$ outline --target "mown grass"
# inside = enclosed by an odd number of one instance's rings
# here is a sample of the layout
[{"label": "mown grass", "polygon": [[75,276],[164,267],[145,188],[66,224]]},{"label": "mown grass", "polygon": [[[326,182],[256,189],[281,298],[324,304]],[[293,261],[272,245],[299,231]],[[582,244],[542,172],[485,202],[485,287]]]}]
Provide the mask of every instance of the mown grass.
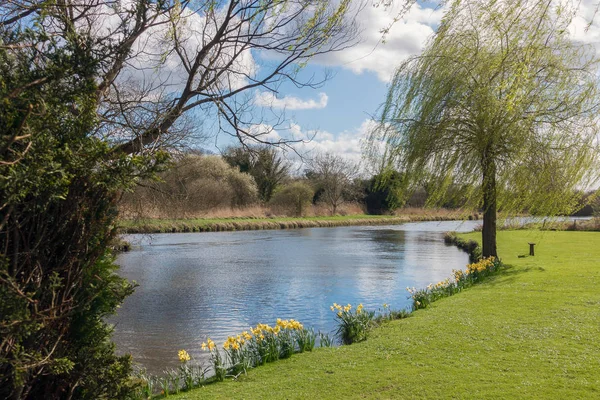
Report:
[{"label": "mown grass", "polygon": [[465,218],[464,213],[458,212],[441,215],[424,211],[422,214],[404,215],[370,215],[360,214],[341,216],[287,217],[255,218],[205,218],[183,219],[142,219],[120,220],[118,228],[121,233],[156,233],[224,231],[298,228],[319,227],[328,227],[358,225],[371,225],[398,224],[415,221],[444,220],[451,220]]},{"label": "mown grass", "polygon": [[[432,304],[429,308],[417,311],[409,318],[388,323],[376,329],[367,341],[348,346],[321,349],[252,370],[235,381],[227,381],[170,397],[177,399],[239,399],[278,398],[282,399],[399,398],[415,399],[464,398],[504,399],[509,398],[554,398],[577,399],[600,398],[600,236],[592,232],[499,231],[499,251],[507,268],[484,283]],[[537,242],[535,257],[517,258],[528,252],[528,243]],[[474,233],[466,237],[478,240],[480,234]]]}]

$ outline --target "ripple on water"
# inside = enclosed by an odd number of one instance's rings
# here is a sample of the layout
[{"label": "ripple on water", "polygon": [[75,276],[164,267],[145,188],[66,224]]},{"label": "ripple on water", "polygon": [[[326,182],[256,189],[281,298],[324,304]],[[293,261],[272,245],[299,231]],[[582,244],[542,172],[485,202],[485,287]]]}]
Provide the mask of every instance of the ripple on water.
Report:
[{"label": "ripple on water", "polygon": [[131,251],[120,255],[117,261],[121,267],[120,273],[126,278],[137,281],[140,285],[111,321],[116,324],[114,338],[120,351],[129,353],[152,373],[160,373],[165,367],[177,367],[177,350],[184,348],[194,357],[207,357],[199,349],[200,343],[210,337],[220,344],[229,335],[238,333],[259,322],[273,324],[276,318],[294,318],[317,330],[331,332],[334,328],[334,318],[328,307],[334,302],[358,304],[362,302],[367,309],[378,309],[385,302],[397,308],[408,306],[406,286],[422,287],[450,276],[452,269],[463,267],[469,261],[466,254],[443,243],[443,232],[450,230],[468,230],[477,225],[478,221],[461,222],[431,222],[407,224],[398,226],[317,228],[291,230],[140,235],[130,235],[126,238],[139,244]]}]

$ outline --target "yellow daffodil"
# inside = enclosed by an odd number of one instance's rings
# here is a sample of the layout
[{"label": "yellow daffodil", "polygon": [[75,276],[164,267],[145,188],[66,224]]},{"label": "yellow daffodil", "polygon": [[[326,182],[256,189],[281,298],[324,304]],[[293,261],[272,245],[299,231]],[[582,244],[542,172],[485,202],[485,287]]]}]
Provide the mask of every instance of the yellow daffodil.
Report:
[{"label": "yellow daffodil", "polygon": [[212,351],[216,346],[214,342],[209,338],[207,338],[207,347],[209,351]]},{"label": "yellow daffodil", "polygon": [[187,351],[182,349],[183,350],[179,350],[178,355],[180,362],[184,363],[190,360],[191,358]]}]

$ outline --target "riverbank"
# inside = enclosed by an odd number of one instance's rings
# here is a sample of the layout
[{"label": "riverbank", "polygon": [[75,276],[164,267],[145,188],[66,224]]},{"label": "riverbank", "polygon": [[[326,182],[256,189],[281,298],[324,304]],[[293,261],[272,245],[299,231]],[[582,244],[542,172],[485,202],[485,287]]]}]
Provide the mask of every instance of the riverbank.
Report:
[{"label": "riverbank", "polygon": [[[498,233],[499,251],[508,269],[483,283],[454,296],[436,302],[429,308],[417,311],[409,318],[388,323],[375,330],[367,341],[349,346],[321,349],[257,368],[235,381],[227,381],[171,397],[175,399],[240,398],[432,398],[594,398],[600,396],[600,312],[600,296],[599,237],[597,233],[581,232],[502,231]],[[519,257],[528,253],[528,242],[537,242],[535,257]],[[479,240],[479,233],[462,236],[468,240]]]},{"label": "riverbank", "polygon": [[522,229],[527,230],[556,231],[581,231],[600,232],[600,218],[596,217],[593,217],[589,219],[575,219],[567,221],[555,220],[551,220],[532,223],[521,225],[515,224],[499,227],[499,229],[509,230]]},{"label": "riverbank", "polygon": [[184,219],[143,219],[119,220],[118,229],[120,233],[161,233],[194,232],[235,231],[246,230],[288,229],[303,228],[374,225],[390,225],[410,222],[433,221],[445,221],[461,219],[477,219],[479,215],[467,215],[463,212],[450,212],[446,210],[439,211],[435,210],[423,210],[422,212],[403,215],[367,215],[363,214],[339,216],[298,217],[246,218],[206,218]]}]

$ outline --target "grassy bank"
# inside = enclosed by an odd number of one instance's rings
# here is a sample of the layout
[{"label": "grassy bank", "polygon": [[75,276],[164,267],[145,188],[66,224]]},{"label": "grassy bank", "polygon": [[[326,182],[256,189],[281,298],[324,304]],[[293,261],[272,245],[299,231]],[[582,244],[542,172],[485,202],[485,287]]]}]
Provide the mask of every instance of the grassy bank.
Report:
[{"label": "grassy bank", "polygon": [[[227,381],[171,397],[175,399],[336,398],[600,398],[600,264],[600,235],[590,232],[503,231],[499,233],[499,250],[508,268],[485,283],[471,288],[455,296],[438,301],[428,309],[416,311],[410,318],[386,324],[376,330],[367,341],[349,346],[318,350],[252,370],[237,381]],[[537,243],[535,257],[517,257],[527,253],[530,240]],[[478,240],[480,234],[470,234],[466,238]]]},{"label": "grassy bank", "polygon": [[416,221],[449,220],[466,218],[463,212],[449,213],[423,212],[419,214],[401,215],[366,215],[362,214],[341,216],[288,217],[240,218],[206,218],[184,219],[136,219],[119,221],[119,231],[123,233],[152,233],[228,231],[302,228],[365,225],[379,225],[398,224]]},{"label": "grassy bank", "polygon": [[534,229],[548,231],[583,231],[600,232],[600,217],[595,217],[588,220],[558,221],[545,221],[521,225],[502,227],[499,229],[507,229],[509,230],[520,229],[530,230]]}]

